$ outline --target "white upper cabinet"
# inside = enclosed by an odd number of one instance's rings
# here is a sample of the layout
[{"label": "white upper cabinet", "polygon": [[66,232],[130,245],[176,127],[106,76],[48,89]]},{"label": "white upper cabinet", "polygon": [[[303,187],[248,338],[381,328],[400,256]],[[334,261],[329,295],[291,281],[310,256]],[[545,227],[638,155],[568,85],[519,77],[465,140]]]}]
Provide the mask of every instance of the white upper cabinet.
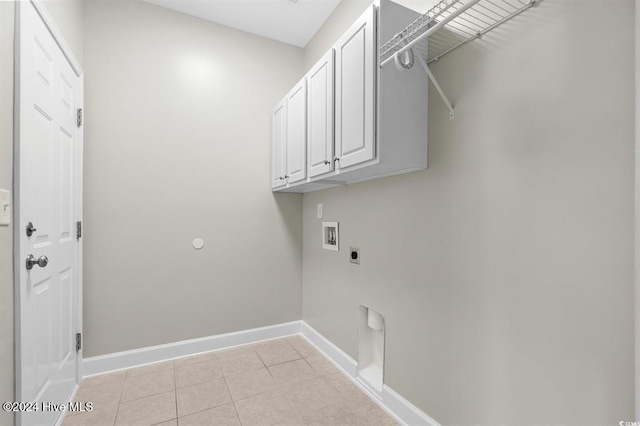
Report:
[{"label": "white upper cabinet", "polygon": [[373,159],[375,155],[375,82],[374,77],[377,56],[375,41],[376,7],[372,5],[349,29],[338,41],[334,46],[336,54],[336,77],[335,82],[336,100],[335,117],[336,133],[335,137],[336,161],[336,169],[346,168]]},{"label": "white upper cabinet", "polygon": [[286,133],[286,97],[275,107],[272,116],[272,169],[271,184],[272,188],[277,188],[285,185],[286,182],[284,177],[286,174],[285,163]]},{"label": "white upper cabinet", "polygon": [[312,178],[333,171],[334,145],[334,50],[330,49],[310,71],[307,75],[308,88],[307,111],[307,139],[308,155],[307,159],[308,177]]},{"label": "white upper cabinet", "polygon": [[[380,69],[379,40],[388,40],[420,16],[417,12],[387,0],[376,0],[290,92],[274,113],[274,167],[272,182],[275,191],[294,192],[308,192],[393,175],[427,169],[427,124],[428,93],[427,78],[416,57],[413,67],[399,69],[393,66]],[[426,45],[417,45],[414,54],[427,51]],[[284,108],[284,116],[278,108]]]},{"label": "white upper cabinet", "polygon": [[303,78],[288,94],[286,98],[287,107],[286,108],[286,177],[289,185],[290,184],[306,179],[306,149],[307,129],[306,131],[307,91],[306,78]]}]

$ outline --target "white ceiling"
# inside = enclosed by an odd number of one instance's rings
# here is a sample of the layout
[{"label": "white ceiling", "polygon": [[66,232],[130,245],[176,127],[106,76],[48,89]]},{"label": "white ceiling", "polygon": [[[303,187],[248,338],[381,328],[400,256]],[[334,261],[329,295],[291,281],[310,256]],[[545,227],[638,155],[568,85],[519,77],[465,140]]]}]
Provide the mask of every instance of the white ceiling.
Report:
[{"label": "white ceiling", "polygon": [[341,0],[143,0],[147,2],[234,28],[297,46],[304,47],[323,24]]}]

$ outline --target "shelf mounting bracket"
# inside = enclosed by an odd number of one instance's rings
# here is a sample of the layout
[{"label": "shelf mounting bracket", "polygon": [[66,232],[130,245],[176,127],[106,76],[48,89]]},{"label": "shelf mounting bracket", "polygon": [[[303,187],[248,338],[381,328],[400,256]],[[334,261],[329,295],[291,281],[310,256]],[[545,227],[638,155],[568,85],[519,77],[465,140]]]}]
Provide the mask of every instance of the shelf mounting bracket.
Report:
[{"label": "shelf mounting bracket", "polygon": [[446,95],[433,74],[430,70],[427,63],[422,55],[418,55],[420,62],[424,69],[427,74],[429,80],[431,81],[443,100],[449,110],[449,117],[452,121],[455,117],[455,111],[453,106]]}]

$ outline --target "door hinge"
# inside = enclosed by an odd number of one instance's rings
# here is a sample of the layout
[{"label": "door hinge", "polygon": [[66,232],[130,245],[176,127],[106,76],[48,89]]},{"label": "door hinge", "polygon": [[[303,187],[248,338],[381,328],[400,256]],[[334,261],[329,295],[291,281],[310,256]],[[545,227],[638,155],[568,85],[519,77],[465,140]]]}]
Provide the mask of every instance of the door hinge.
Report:
[{"label": "door hinge", "polygon": [[82,236],[82,222],[80,221],[77,222],[76,231],[76,235],[77,239],[80,239]]},{"label": "door hinge", "polygon": [[82,334],[80,333],[76,333],[76,352],[79,352],[82,348]]},{"label": "door hinge", "polygon": [[79,129],[82,125],[83,116],[83,112],[82,108],[78,108],[77,111],[77,126]]}]

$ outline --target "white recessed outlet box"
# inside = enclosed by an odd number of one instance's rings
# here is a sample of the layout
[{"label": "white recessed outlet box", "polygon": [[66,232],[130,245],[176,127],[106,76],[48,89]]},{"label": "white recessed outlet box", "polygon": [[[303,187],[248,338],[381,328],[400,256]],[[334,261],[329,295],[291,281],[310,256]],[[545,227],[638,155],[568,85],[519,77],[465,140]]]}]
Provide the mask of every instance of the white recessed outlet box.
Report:
[{"label": "white recessed outlet box", "polygon": [[11,198],[10,191],[6,190],[0,189],[0,226],[7,226],[10,224],[11,212]]},{"label": "white recessed outlet box", "polygon": [[339,235],[338,222],[322,222],[323,248],[329,250],[335,251],[339,251]]}]

